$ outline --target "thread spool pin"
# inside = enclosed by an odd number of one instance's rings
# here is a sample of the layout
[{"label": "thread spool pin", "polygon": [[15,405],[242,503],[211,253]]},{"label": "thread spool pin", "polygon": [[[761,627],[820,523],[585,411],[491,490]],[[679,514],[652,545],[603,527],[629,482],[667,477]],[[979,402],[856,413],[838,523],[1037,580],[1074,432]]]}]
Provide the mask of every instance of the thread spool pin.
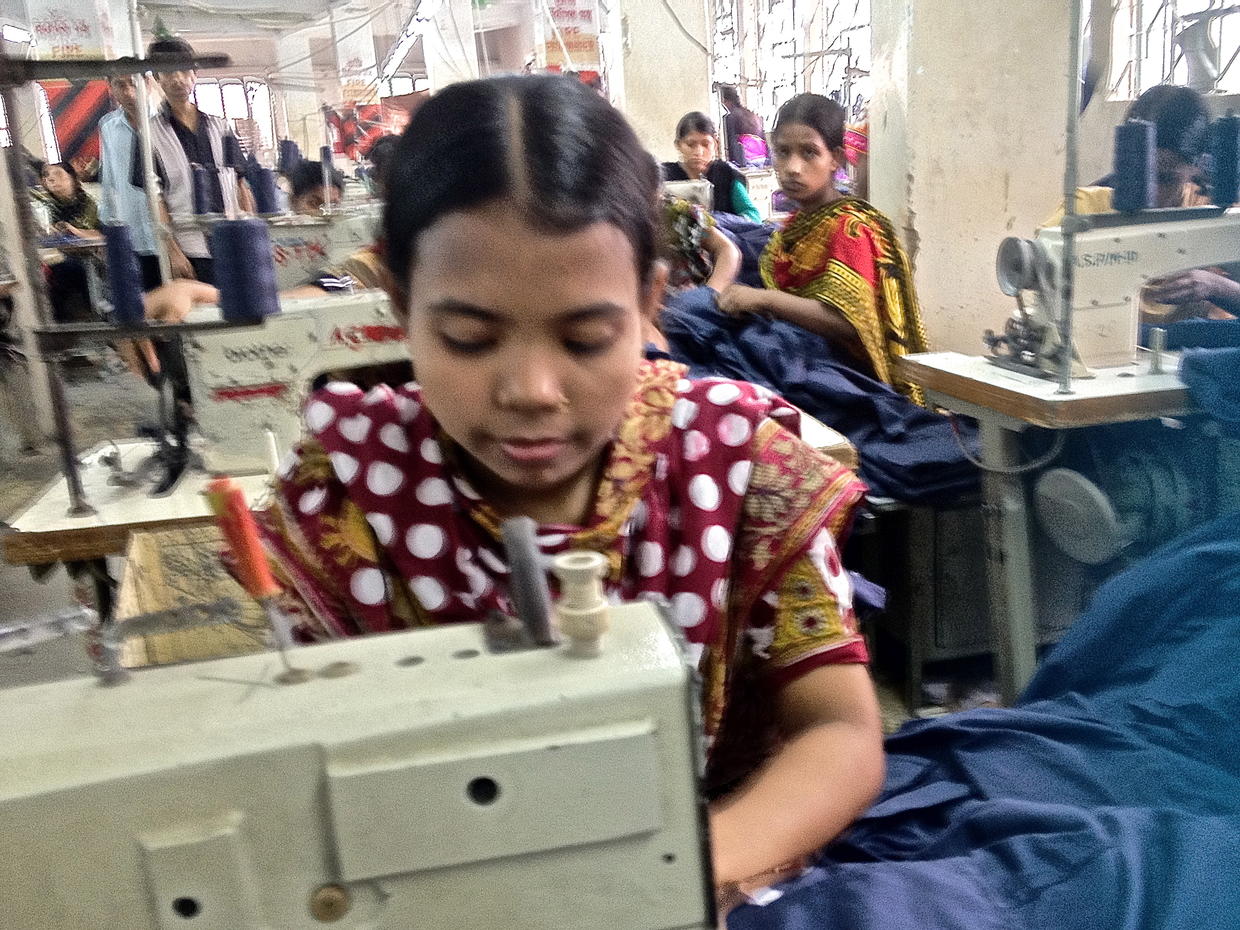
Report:
[{"label": "thread spool pin", "polygon": [[607,571],[607,559],[597,552],[576,551],[561,554],[553,560],[552,569],[561,584],[561,596],[555,607],[561,632],[569,639],[568,654],[584,658],[592,658],[601,655],[601,640],[609,625],[609,607],[603,592],[601,581]]}]

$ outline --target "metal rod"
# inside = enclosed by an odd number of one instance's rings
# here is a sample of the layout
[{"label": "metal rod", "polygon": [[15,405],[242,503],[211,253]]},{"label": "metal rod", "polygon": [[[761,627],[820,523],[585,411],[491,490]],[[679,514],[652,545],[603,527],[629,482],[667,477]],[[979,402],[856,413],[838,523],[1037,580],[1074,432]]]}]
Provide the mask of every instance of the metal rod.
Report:
[{"label": "metal rod", "polygon": [[1079,126],[1081,95],[1081,47],[1084,0],[1070,0],[1068,83],[1068,110],[1067,114],[1064,183],[1064,217],[1061,223],[1063,245],[1060,290],[1059,320],[1060,362],[1058,394],[1072,394],[1071,381],[1074,354],[1072,308],[1074,280],[1075,242],[1078,219],[1076,204],[1078,181]]},{"label": "metal rod", "polygon": [[[151,136],[149,98],[146,78],[144,73],[133,76],[139,117],[137,131],[145,183],[144,187],[151,218],[161,282],[166,284],[173,279],[167,244],[173,234],[163,222],[157,178],[154,163],[153,144]],[[130,26],[135,57],[141,57],[142,47],[142,34],[138,11],[138,0],[130,0],[129,7]]]},{"label": "metal rod", "polygon": [[[52,324],[52,313],[45,287],[41,283],[43,275],[37,244],[39,233],[35,226],[22,163],[24,149],[21,125],[12,86],[0,83],[0,98],[9,117],[10,145],[6,152],[6,161],[14,198],[20,231],[21,246],[26,265],[27,282],[33,298],[37,318],[43,327]],[[82,516],[95,512],[86,501],[78,465],[74,434],[59,362],[54,360],[45,365],[58,446],[70,500],[70,516]],[[0,61],[9,57],[0,52]]]},{"label": "metal rod", "polygon": [[326,104],[323,108],[323,116],[326,153],[327,157],[321,158],[321,174],[324,202],[324,214],[329,217],[333,215],[333,206],[331,194],[331,174],[333,166],[331,159],[334,152],[334,143],[329,117],[330,109]]}]

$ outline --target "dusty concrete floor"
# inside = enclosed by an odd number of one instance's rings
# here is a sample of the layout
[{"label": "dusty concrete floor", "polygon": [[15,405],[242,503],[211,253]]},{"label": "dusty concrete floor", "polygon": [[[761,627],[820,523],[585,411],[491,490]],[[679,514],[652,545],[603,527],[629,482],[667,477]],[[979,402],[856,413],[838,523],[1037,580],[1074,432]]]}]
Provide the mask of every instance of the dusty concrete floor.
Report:
[{"label": "dusty concrete floor", "polygon": [[[79,453],[110,440],[128,438],[136,435],[135,423],[156,419],[156,396],[152,389],[128,372],[113,373],[105,363],[74,366],[66,371],[66,386]],[[18,451],[11,436],[0,440],[0,521],[7,521],[60,471],[58,446],[50,439],[43,444],[37,455],[27,456]]]}]

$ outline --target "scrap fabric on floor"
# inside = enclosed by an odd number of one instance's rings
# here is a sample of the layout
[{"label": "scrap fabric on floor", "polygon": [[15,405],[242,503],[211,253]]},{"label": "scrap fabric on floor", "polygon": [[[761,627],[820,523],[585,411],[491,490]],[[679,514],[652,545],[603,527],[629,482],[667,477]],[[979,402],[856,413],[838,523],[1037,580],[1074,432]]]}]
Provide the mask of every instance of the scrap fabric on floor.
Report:
[{"label": "scrap fabric on floor", "polygon": [[[825,424],[844,434],[859,451],[861,476],[873,493],[910,503],[946,504],[978,490],[979,473],[954,435],[949,419],[916,405],[886,385],[853,369],[822,337],[788,323],[759,316],[728,317],[717,310],[714,292],[703,287],[676,295],[664,309],[660,323],[675,359],[690,365],[692,377],[718,376],[740,379],[768,387]],[[975,430],[967,425],[962,427],[962,441],[976,453]]]},{"label": "scrap fabric on floor", "polygon": [[1036,675],[1016,708],[974,711],[910,724],[887,741],[889,773],[883,795],[858,824],[824,852],[816,865],[767,906],[744,906],[729,917],[730,930],[886,930],[1186,930],[1240,925],[1240,723],[1240,681],[1230,661],[1240,650],[1240,514],[1228,515],[1173,543],[1109,581]]}]

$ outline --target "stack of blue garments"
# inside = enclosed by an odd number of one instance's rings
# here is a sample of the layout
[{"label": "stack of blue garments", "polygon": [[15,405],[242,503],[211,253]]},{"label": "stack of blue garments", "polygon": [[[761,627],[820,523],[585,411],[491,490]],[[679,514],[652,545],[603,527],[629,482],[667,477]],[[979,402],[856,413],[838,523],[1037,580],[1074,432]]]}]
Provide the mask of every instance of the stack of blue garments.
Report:
[{"label": "stack of blue garments", "polygon": [[845,435],[859,452],[861,476],[874,494],[910,503],[948,505],[977,492],[980,474],[966,454],[966,448],[976,457],[976,429],[969,423],[962,424],[959,441],[948,418],[916,405],[886,385],[857,371],[827,340],[791,324],[758,316],[728,317],[718,311],[714,292],[703,287],[676,296],[663,311],[660,324],[675,359],[689,365],[693,377],[719,376],[750,381],[773,390],[820,421]]},{"label": "stack of blue garments", "polygon": [[982,709],[911,723],[887,741],[888,771],[884,792],[873,808],[767,906],[745,905],[728,917],[729,930],[1194,930],[1240,927],[1240,684],[1232,658],[1240,652],[1240,515],[1232,513],[1175,542],[1110,580],[1041,668],[1015,708]]},{"label": "stack of blue garments", "polygon": [[[909,724],[887,740],[887,781],[878,802],[798,879],[779,888],[766,906],[746,905],[729,916],[729,930],[1196,930],[1240,927],[1240,683],[1232,658],[1240,652],[1240,514],[1232,512],[1175,541],[1108,581],[1042,665],[1015,708],[975,710]],[[1197,406],[1227,429],[1240,428],[1240,349],[1187,352],[1180,370]]]}]

